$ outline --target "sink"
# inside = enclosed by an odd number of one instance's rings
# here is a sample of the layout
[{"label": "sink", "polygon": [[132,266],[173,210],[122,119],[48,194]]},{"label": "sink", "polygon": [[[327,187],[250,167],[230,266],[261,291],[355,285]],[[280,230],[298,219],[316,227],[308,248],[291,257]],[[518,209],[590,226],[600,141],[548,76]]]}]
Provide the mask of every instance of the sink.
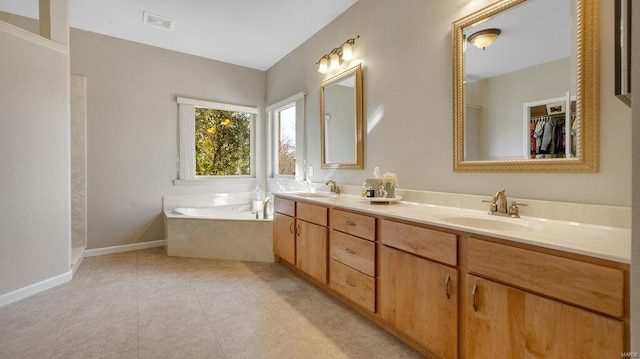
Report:
[{"label": "sink", "polygon": [[298,193],[291,193],[294,195],[304,198],[315,198],[319,199],[324,198],[332,198],[338,196],[334,193],[330,192],[300,192]]},{"label": "sink", "polygon": [[451,224],[474,228],[501,231],[515,231],[520,232],[527,231],[535,231],[536,229],[533,225],[526,223],[519,223],[515,222],[522,219],[501,218],[469,216],[449,216],[447,217],[441,217],[440,220]]}]

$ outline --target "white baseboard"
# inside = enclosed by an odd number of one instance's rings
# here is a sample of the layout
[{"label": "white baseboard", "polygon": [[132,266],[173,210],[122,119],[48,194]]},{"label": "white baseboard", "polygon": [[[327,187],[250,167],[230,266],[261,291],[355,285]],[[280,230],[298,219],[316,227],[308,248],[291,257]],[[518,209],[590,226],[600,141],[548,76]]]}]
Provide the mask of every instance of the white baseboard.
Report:
[{"label": "white baseboard", "polygon": [[13,291],[2,295],[0,295],[0,307],[2,307],[30,296],[41,292],[72,280],[72,269],[67,272],[59,275],[30,285]]},{"label": "white baseboard", "polygon": [[84,251],[84,256],[87,257],[103,255],[144,249],[165,246],[165,240],[158,240],[156,241],[152,241],[125,245],[115,246],[93,249],[88,249]]}]

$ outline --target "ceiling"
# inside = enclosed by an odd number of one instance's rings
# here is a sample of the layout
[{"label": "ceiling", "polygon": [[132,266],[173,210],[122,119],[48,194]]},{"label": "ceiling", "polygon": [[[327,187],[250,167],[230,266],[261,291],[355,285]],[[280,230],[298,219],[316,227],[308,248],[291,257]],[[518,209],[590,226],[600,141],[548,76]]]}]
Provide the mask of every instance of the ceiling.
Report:
[{"label": "ceiling", "polygon": [[[266,70],[309,38],[359,0],[145,0],[69,0],[71,27],[194,55],[261,70]],[[0,0],[0,11],[38,19],[38,0]],[[176,20],[174,30],[170,31],[142,24],[144,11]]]},{"label": "ceiling", "polygon": [[464,29],[464,34],[468,37],[475,32],[489,28],[497,28],[502,31],[497,40],[483,51],[468,43],[464,56],[466,81],[471,82],[485,78],[499,75],[570,56],[575,53],[575,0],[530,0],[495,16],[489,21]]}]

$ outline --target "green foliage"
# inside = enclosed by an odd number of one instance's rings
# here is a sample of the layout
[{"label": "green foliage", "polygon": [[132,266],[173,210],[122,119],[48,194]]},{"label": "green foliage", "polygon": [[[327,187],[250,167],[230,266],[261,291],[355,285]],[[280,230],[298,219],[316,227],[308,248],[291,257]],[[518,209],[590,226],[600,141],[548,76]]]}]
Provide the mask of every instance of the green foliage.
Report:
[{"label": "green foliage", "polygon": [[195,115],[196,176],[250,175],[250,134],[251,114],[246,113],[195,107]]},{"label": "green foliage", "polygon": [[295,145],[289,138],[284,138],[286,139],[281,139],[279,146],[278,159],[278,173],[282,175],[295,175],[296,154],[296,150]]}]

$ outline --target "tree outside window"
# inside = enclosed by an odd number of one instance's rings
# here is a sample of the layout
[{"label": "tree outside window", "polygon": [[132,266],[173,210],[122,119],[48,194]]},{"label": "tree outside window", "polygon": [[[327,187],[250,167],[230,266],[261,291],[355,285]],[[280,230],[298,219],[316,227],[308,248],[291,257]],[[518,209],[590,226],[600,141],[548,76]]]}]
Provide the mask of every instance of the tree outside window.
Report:
[{"label": "tree outside window", "polygon": [[196,176],[218,176],[251,175],[251,113],[239,112],[200,107],[195,107],[195,144]]}]

